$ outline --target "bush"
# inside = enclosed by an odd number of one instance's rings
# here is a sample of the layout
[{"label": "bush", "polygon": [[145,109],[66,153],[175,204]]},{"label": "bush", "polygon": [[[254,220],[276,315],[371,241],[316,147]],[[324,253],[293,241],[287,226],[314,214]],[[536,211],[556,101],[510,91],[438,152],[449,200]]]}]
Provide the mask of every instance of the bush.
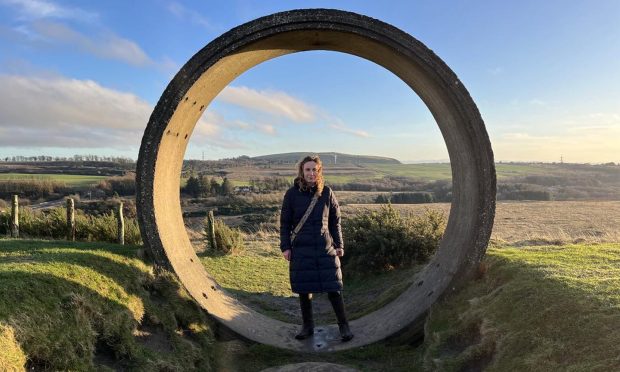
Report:
[{"label": "bush", "polygon": [[115,194],[115,193],[122,196],[128,196],[135,195],[136,191],[136,182],[134,173],[128,173],[123,176],[116,176],[107,178],[99,182],[97,188],[103,191],[107,196],[111,196]]},{"label": "bush", "polygon": [[[66,209],[59,207],[44,211],[34,211],[29,208],[20,208],[19,215],[19,224],[20,237],[50,239],[66,239]],[[99,216],[86,215],[82,210],[75,210],[76,241],[95,241],[117,243],[117,222],[116,217],[112,211]],[[137,221],[133,218],[124,218],[125,226],[125,244],[132,245],[141,245],[142,241]],[[0,215],[0,235],[10,235],[10,211],[2,211]]]},{"label": "bush", "polygon": [[446,218],[442,212],[427,209],[424,215],[418,216],[409,215],[404,217],[389,204],[376,211],[369,211],[344,221],[343,225],[347,254],[343,258],[343,265],[354,271],[365,272],[369,270],[376,271],[385,271],[427,262],[436,250],[442,237],[446,222]]},{"label": "bush", "polygon": [[23,198],[37,199],[44,198],[56,193],[61,194],[68,192],[68,189],[65,183],[49,179],[36,179],[26,179],[6,180],[0,181],[0,198],[9,198],[16,194]]},{"label": "bush", "polygon": [[376,198],[375,203],[386,203],[390,202],[394,204],[413,204],[430,203],[434,202],[432,193],[426,192],[405,192],[388,195],[380,195]]},{"label": "bush", "polygon": [[243,233],[238,229],[229,227],[220,220],[215,219],[215,235],[216,247],[210,246],[208,236],[209,232],[208,219],[205,219],[204,224],[204,232],[208,245],[208,249],[215,253],[226,254],[235,254],[239,252],[243,249]]}]

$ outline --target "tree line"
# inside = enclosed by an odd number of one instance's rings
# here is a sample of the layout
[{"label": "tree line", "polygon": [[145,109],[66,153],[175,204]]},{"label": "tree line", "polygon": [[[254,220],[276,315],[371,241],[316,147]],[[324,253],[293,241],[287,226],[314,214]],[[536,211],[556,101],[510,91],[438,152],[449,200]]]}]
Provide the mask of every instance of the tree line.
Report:
[{"label": "tree line", "polygon": [[180,189],[182,193],[195,197],[224,196],[228,196],[234,194],[234,187],[231,181],[226,177],[224,177],[222,183],[220,184],[215,177],[210,177],[206,175],[200,176],[192,173],[188,179],[185,186]]}]

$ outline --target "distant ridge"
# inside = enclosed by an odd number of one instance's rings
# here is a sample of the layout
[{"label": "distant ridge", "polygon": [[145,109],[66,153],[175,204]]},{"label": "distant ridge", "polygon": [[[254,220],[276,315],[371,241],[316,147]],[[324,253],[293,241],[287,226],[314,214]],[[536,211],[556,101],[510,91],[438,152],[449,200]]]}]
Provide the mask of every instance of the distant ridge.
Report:
[{"label": "distant ridge", "polygon": [[396,159],[386,157],[365,155],[355,155],[333,152],[293,152],[289,153],[273,154],[253,157],[252,159],[259,160],[264,160],[277,163],[296,163],[307,155],[318,154],[324,164],[359,164],[363,163],[382,164],[401,164],[401,162]]}]

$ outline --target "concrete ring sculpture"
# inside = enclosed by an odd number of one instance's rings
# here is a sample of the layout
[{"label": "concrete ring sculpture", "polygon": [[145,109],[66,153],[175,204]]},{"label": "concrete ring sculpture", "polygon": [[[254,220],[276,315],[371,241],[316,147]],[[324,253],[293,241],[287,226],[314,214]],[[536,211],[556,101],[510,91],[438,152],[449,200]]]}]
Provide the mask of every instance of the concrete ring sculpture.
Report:
[{"label": "concrete ring sculpture", "polygon": [[[278,347],[300,351],[333,351],[357,347],[391,337],[421,331],[426,313],[437,299],[457,287],[477,266],[485,252],[491,232],[495,210],[496,181],[493,154],[484,123],[474,102],[458,78],[440,58],[410,35],[388,24],[359,14],[327,9],[304,9],[278,13],[260,18],[230,30],[210,43],[192,57],[175,76],[162,95],[151,116],[142,140],[137,167],[137,200],[140,229],[146,246],[157,264],[174,271],[194,299],[223,325],[250,340]],[[197,258],[185,230],[180,203],[180,174],[187,143],[198,120],[214,97],[235,78],[248,69],[264,61],[287,54],[311,50],[324,50],[348,53],[374,62],[395,74],[419,95],[434,117],[443,135],[449,154],[452,168],[453,200],[446,230],[439,249],[425,269],[418,273],[412,285],[396,299],[382,308],[350,323],[356,336],[350,343],[340,343],[335,324],[320,328],[313,339],[302,342],[292,339],[299,325],[281,322],[253,311],[221,290]]]}]

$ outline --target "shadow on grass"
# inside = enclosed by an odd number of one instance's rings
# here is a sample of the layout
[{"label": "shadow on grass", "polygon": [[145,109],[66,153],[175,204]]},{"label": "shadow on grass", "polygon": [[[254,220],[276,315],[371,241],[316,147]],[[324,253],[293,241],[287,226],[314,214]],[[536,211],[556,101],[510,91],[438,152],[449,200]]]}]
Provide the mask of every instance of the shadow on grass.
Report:
[{"label": "shadow on grass", "polygon": [[545,253],[549,259],[527,258],[518,254],[508,258],[493,252],[485,260],[488,269],[479,279],[473,280],[459,292],[434,305],[426,329],[426,339],[421,346],[380,342],[355,349],[334,353],[305,354],[292,352],[258,344],[247,344],[235,355],[240,371],[250,371],[299,362],[328,362],[351,366],[363,371],[482,371],[488,369],[503,371],[550,370],[595,370],[605,371],[616,370],[620,363],[620,355],[617,351],[620,343],[620,279],[620,245],[609,258],[591,247],[581,247],[588,253],[580,257],[569,252],[562,256],[558,252],[564,247],[555,247],[556,251]]},{"label": "shadow on grass", "polygon": [[[605,266],[603,261],[599,267],[592,255],[588,264],[575,257],[574,261],[536,262],[526,262],[517,257],[507,258],[494,254],[487,258],[489,269],[484,278],[473,282],[454,297],[434,305],[431,317],[427,326],[429,332],[427,336],[425,361],[427,369],[451,371],[476,371],[491,367],[496,370],[611,370],[620,365],[620,358],[617,347],[620,342],[620,302],[618,297],[613,301],[605,294],[620,290],[620,270],[603,272],[592,275],[591,269]],[[592,282],[583,278],[591,276]]]},{"label": "shadow on grass", "polygon": [[[345,277],[343,295],[349,320],[354,320],[379,309],[395,299],[413,283],[415,275],[425,266],[421,265],[416,267],[369,275],[355,275],[350,278]],[[291,293],[291,296],[278,296],[268,292],[252,292],[223,286],[221,287],[243,303],[258,312],[278,320],[295,324],[302,324],[298,295]],[[313,294],[313,310],[315,321],[320,324],[333,324],[337,321],[326,293]]]},{"label": "shadow on grass", "polygon": [[[29,366],[36,369],[73,370],[92,369],[92,361],[113,368],[177,368],[184,365],[188,368],[204,367],[208,369],[211,363],[209,350],[212,339],[210,323],[195,302],[181,293],[179,285],[170,274],[151,276],[148,267],[135,258],[135,262],[99,255],[97,251],[134,257],[137,247],[112,247],[108,244],[42,241],[0,240],[0,321],[14,325],[19,343],[29,359]],[[71,268],[63,264],[74,265],[94,270],[93,275],[77,276],[71,281]],[[115,285],[121,286],[128,296],[135,296],[131,301],[118,291]],[[141,305],[144,309],[144,318],[136,320],[136,315],[141,316]],[[78,281],[89,281],[88,286]]]}]

